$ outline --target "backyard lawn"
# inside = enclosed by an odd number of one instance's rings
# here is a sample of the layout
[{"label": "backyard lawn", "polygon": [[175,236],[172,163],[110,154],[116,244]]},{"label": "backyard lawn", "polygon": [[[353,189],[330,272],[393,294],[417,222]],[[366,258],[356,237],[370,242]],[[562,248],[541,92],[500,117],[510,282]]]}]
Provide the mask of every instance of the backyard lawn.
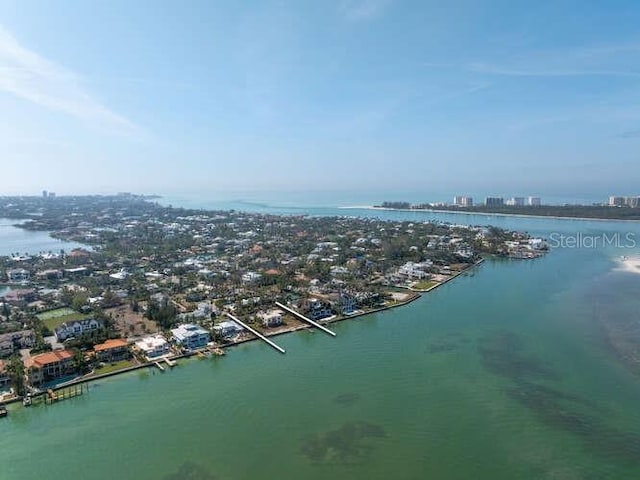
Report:
[{"label": "backyard lawn", "polygon": [[134,360],[130,359],[131,360],[124,360],[117,362],[113,363],[109,363],[101,367],[96,368],[93,373],[93,375],[99,375],[108,373],[126,368],[133,366],[137,364]]},{"label": "backyard lawn", "polygon": [[88,316],[65,307],[41,313],[36,316],[43,321],[46,327],[50,330],[52,330],[63,323],[70,321],[81,320]]},{"label": "backyard lawn", "polygon": [[433,287],[438,284],[441,283],[433,280],[425,280],[427,281],[423,281],[416,283],[413,287],[414,289],[421,290],[426,290]]}]

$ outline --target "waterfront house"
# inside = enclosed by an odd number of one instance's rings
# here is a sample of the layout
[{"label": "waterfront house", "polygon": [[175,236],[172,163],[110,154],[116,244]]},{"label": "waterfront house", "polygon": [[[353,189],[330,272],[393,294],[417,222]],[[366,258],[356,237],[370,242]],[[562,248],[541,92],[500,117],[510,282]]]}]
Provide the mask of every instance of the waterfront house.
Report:
[{"label": "waterfront house", "polygon": [[402,276],[406,277],[410,279],[418,279],[418,280],[427,278],[431,275],[425,271],[433,265],[431,261],[425,261],[418,263],[412,262],[408,262],[401,266],[398,270],[398,274]]},{"label": "waterfront house", "polygon": [[162,356],[167,355],[170,351],[170,346],[166,339],[160,334],[155,334],[143,338],[135,343],[136,348],[141,351],[148,360],[152,360]]},{"label": "waterfront house", "polygon": [[130,358],[130,350],[127,341],[123,339],[110,339],[102,343],[94,346],[94,353],[97,360],[101,362],[114,362],[124,360]]},{"label": "waterfront house", "polygon": [[344,315],[351,315],[357,310],[358,306],[358,302],[353,296],[343,292],[338,293],[329,295],[329,296],[334,307],[337,311]]},{"label": "waterfront house", "polygon": [[23,330],[2,334],[0,336],[0,357],[6,357],[21,349],[32,348],[35,344],[36,340],[36,336],[33,330]]},{"label": "waterfront house", "polygon": [[282,325],[283,321],[282,319],[282,315],[280,311],[275,309],[267,312],[260,312],[256,315],[260,318],[261,322],[264,327],[271,328],[276,327]]},{"label": "waterfront house", "polygon": [[314,321],[329,317],[333,315],[330,305],[316,298],[312,298],[303,303],[302,310],[303,314],[309,318]]},{"label": "waterfront house", "polygon": [[209,332],[200,326],[193,324],[183,324],[171,330],[174,339],[176,343],[188,350],[192,350],[204,347],[211,340]]},{"label": "waterfront house", "polygon": [[241,326],[234,322],[229,320],[230,321],[224,321],[217,324],[213,327],[215,333],[221,337],[227,339],[231,338],[239,334],[243,330]]},{"label": "waterfront house", "polygon": [[94,318],[87,318],[81,320],[66,322],[60,325],[54,329],[54,334],[58,342],[62,342],[70,338],[76,338],[86,333],[96,331],[103,328],[103,322]]},{"label": "waterfront house", "polygon": [[537,250],[542,250],[546,248],[547,248],[547,244],[544,239],[540,238],[530,238],[528,242],[528,246],[530,249]]},{"label": "waterfront house", "polygon": [[67,375],[73,374],[75,371],[74,355],[72,351],[66,350],[55,350],[50,352],[33,356],[26,359],[25,364],[29,381],[33,385],[37,385],[43,382],[58,378]]},{"label": "waterfront house", "polygon": [[6,271],[7,276],[9,283],[19,283],[28,282],[30,279],[30,273],[27,269],[19,268],[17,269],[10,269]]},{"label": "waterfront house", "polygon": [[8,389],[10,385],[11,381],[9,373],[7,370],[7,365],[5,361],[1,360],[0,361],[0,391],[3,391]]}]

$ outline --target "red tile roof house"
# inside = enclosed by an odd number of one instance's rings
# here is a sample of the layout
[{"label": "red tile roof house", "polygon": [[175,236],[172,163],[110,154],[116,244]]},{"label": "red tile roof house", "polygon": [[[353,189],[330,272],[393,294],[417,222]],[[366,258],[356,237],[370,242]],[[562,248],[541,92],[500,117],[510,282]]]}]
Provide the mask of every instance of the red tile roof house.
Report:
[{"label": "red tile roof house", "polygon": [[101,362],[114,362],[127,359],[131,356],[128,343],[123,339],[110,339],[101,344],[95,345],[94,352],[96,359]]},{"label": "red tile roof house", "polygon": [[33,385],[38,385],[44,381],[48,381],[57,378],[74,373],[75,369],[74,355],[72,351],[66,350],[56,350],[41,354],[29,358],[24,362],[27,369],[29,382]]}]

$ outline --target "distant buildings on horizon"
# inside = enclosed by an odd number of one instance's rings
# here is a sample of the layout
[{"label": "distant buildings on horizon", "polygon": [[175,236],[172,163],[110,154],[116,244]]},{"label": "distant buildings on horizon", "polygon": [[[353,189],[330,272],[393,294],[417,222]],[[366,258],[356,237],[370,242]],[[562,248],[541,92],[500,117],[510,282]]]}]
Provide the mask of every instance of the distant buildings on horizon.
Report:
[{"label": "distant buildings on horizon", "polygon": [[608,204],[609,206],[620,207],[629,207],[636,208],[640,207],[640,196],[610,196]]},{"label": "distant buildings on horizon", "polygon": [[473,201],[472,197],[466,196],[455,196],[454,199],[454,205],[464,207],[469,207],[473,206]]},{"label": "distant buildings on horizon", "polygon": [[[484,203],[485,206],[496,207],[507,205],[508,206],[541,206],[541,201],[540,197],[530,196],[528,197],[514,197],[510,198],[505,201],[503,197],[486,197]],[[474,205],[473,198],[468,196],[454,196],[454,206],[465,207],[470,207]]]}]

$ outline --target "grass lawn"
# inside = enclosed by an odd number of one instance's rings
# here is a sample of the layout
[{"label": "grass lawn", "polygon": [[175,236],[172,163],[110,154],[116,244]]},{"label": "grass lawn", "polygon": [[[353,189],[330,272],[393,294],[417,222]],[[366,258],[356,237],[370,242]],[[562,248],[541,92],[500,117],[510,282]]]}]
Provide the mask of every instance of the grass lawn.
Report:
[{"label": "grass lawn", "polygon": [[96,368],[93,375],[99,375],[112,372],[126,368],[136,365],[136,362],[130,359],[131,360],[124,360],[114,363],[106,364],[105,366]]},{"label": "grass lawn", "polygon": [[36,315],[39,319],[44,321],[48,319],[76,313],[73,309],[66,307],[62,307],[64,308],[59,308],[40,313]]},{"label": "grass lawn", "polygon": [[[43,321],[45,325],[49,330],[53,331],[54,328],[65,322],[79,320],[87,318],[86,314],[79,313],[67,308],[52,311],[37,315],[38,318]],[[58,315],[51,315],[52,312],[58,312],[60,311],[65,311]]]},{"label": "grass lawn", "polygon": [[432,280],[425,280],[427,281],[423,281],[416,283],[413,287],[414,289],[423,290],[425,290],[433,287],[439,283],[439,282]]}]

